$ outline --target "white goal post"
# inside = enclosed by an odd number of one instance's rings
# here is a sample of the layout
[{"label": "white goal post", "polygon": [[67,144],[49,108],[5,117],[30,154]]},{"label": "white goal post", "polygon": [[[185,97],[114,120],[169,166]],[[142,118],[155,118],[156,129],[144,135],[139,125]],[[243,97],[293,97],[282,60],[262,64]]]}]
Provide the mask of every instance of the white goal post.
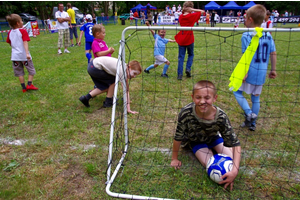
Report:
[{"label": "white goal post", "polygon": [[[121,36],[119,52],[117,65],[118,65],[114,91],[113,103],[111,120],[109,144],[108,163],[106,189],[106,193],[112,197],[132,199],[165,199],[167,198],[158,197],[140,196],[137,194],[126,194],[116,193],[111,191],[111,187],[122,166],[127,154],[129,141],[128,135],[127,118],[127,102],[126,95],[127,87],[126,82],[127,74],[125,73],[126,69],[125,55],[126,35],[127,31],[133,30],[137,31],[156,30],[173,30],[202,31],[202,32],[209,31],[225,31],[238,32],[255,31],[255,28],[240,28],[208,27],[191,27],[169,26],[129,26],[124,29]],[[113,154],[114,134],[115,125],[116,107],[118,91],[118,84],[120,80],[119,76],[120,70],[124,70],[123,71],[124,78],[122,78],[123,94],[123,115],[124,141],[125,146],[119,161],[115,167],[115,169],[112,173],[112,168],[111,163]],[[300,32],[300,28],[293,28],[289,29],[283,28],[273,28],[269,29],[264,29],[263,32]]]}]

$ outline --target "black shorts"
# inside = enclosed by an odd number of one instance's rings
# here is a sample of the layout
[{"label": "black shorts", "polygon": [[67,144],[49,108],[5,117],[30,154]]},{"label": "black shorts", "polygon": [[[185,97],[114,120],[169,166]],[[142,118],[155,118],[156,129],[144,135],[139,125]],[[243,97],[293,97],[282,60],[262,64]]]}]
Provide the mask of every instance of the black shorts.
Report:
[{"label": "black shorts", "polygon": [[116,77],[112,75],[107,73],[106,71],[97,69],[93,65],[93,59],[89,64],[87,70],[89,74],[97,88],[101,90],[102,91],[108,89],[110,85],[114,84],[115,83],[115,79]]}]

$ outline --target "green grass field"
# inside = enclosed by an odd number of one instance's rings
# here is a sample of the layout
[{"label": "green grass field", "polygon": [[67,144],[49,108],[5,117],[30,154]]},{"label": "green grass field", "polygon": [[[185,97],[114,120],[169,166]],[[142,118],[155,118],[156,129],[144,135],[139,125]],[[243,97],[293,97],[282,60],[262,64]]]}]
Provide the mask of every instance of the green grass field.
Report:
[{"label": "green grass field", "polygon": [[[298,135],[300,131],[299,84],[300,80],[299,61],[300,54],[299,43],[299,32],[273,33],[277,51],[277,68],[278,78],[274,80],[267,79],[261,97],[261,108],[256,133],[238,127],[243,120],[242,111],[228,87],[228,80],[241,55],[241,32],[208,32],[195,32],[195,56],[192,71],[193,78],[188,79],[184,77],[182,81],[177,81],[177,44],[169,43],[165,55],[171,62],[168,79],[160,77],[162,65],[148,74],[143,73],[130,81],[131,109],[139,112],[139,115],[128,115],[129,147],[124,164],[111,188],[113,192],[166,198],[189,199],[300,199],[300,140]],[[39,91],[29,91],[23,94],[18,79],[14,77],[10,59],[11,49],[4,41],[0,47],[1,56],[0,79],[1,88],[0,123],[0,199],[114,199],[106,194],[105,188],[111,116],[111,109],[101,107],[106,95],[100,95],[90,101],[91,107],[87,108],[77,99],[93,88],[93,83],[86,70],[87,62],[84,51],[84,41],[81,47],[70,47],[71,54],[57,55],[57,33],[51,34],[42,33],[36,38],[30,38],[29,47],[37,73],[34,79],[35,86],[39,87]],[[181,108],[192,100],[190,95],[193,84],[201,79],[209,79],[217,85],[219,97],[216,104],[226,111],[241,142],[242,152],[241,168],[232,192],[225,191],[209,179],[200,164],[189,150],[182,150],[179,157],[183,163],[183,167],[178,172],[169,167],[171,160],[172,138],[175,132],[177,115]],[[142,63],[143,69],[154,62],[153,53],[153,38],[148,31],[128,31],[127,35],[126,62],[135,59]],[[123,105],[118,105],[115,132],[114,153],[112,163],[113,170],[121,157],[124,144],[121,113]],[[115,47],[114,57],[118,56],[121,33],[125,26],[117,25],[107,25],[105,40],[109,47]],[[177,31],[167,31],[167,38],[173,38]],[[298,26],[286,24],[285,28]]]}]

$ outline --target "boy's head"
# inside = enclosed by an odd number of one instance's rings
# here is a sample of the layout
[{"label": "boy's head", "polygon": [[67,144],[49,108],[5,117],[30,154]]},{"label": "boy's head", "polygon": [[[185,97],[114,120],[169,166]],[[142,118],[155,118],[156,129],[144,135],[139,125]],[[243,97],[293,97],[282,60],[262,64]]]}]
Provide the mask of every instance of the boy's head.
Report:
[{"label": "boy's head", "polygon": [[195,84],[193,88],[192,99],[196,106],[196,110],[197,114],[201,114],[200,113],[204,114],[211,109],[214,102],[216,101],[217,97],[217,92],[215,86],[211,81],[205,80],[201,80]]},{"label": "boy's head", "polygon": [[158,30],[158,35],[162,38],[164,38],[166,34],[166,30]]},{"label": "boy's head", "polygon": [[86,15],[86,20],[89,22],[93,21],[93,17],[89,14]]},{"label": "boy's head", "polygon": [[247,10],[247,14],[246,16],[245,23],[246,27],[250,28],[259,27],[260,27],[262,23],[265,18],[266,14],[266,9],[263,5],[257,4]]},{"label": "boy's head", "polygon": [[185,3],[184,1],[183,7],[188,7],[193,8],[194,6],[193,2],[191,1],[186,1]]},{"label": "boy's head", "polygon": [[7,15],[6,18],[6,19],[11,27],[14,29],[18,28],[22,28],[23,26],[23,22],[21,17],[17,14],[9,14],[11,15]]},{"label": "boy's head", "polygon": [[71,3],[67,3],[67,8],[71,8]]},{"label": "boy's head", "polygon": [[129,62],[128,67],[128,75],[129,79],[134,78],[139,75],[142,71],[142,68],[139,62],[135,60],[133,60]]},{"label": "boy's head", "polygon": [[99,39],[104,40],[105,36],[106,35],[104,26],[100,24],[97,24],[93,26],[92,29],[92,33],[94,37],[95,38]]},{"label": "boy's head", "polygon": [[271,13],[268,9],[266,13],[265,21],[269,21],[268,20],[271,15]]}]

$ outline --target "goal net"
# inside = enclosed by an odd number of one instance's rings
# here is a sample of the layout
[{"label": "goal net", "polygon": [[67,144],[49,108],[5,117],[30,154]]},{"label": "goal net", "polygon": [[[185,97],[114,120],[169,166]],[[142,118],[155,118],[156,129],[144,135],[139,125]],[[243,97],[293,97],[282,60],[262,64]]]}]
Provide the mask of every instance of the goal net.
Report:
[{"label": "goal net", "polygon": [[[250,29],[187,27],[155,26],[154,27],[128,27],[124,29],[120,42],[119,57],[118,63],[119,69],[125,72],[126,64],[133,60],[138,60],[144,69],[154,63],[153,51],[154,47],[154,39],[149,29],[155,30],[166,29],[166,39],[173,39],[179,30],[193,30],[195,38],[194,47],[194,56],[191,79],[184,76],[182,80],[177,80],[178,47],[177,43],[168,43],[165,52],[165,57],[171,62],[168,72],[169,78],[161,77],[163,65],[151,70],[149,74],[143,72],[134,79],[129,80],[131,110],[138,111],[138,115],[128,114],[126,108],[127,103],[125,98],[127,87],[123,79],[116,78],[114,102],[118,99],[118,104],[114,103],[112,111],[111,129],[108,158],[106,191],[110,196],[131,199],[259,199],[263,198],[272,199],[282,198],[287,199],[295,199],[300,198],[300,108],[299,104],[300,66],[299,29],[268,29],[272,34],[276,47],[277,57],[277,79],[266,79],[260,98],[260,110],[255,132],[239,127],[244,120],[243,112],[228,86],[230,76],[242,55],[241,48],[241,37],[243,32],[255,30]],[[218,98],[215,104],[227,113],[235,132],[240,140],[242,150],[239,173],[235,180],[233,191],[223,190],[223,186],[215,183],[209,178],[206,172],[191,150],[180,148],[179,158],[182,162],[182,166],[178,171],[170,167],[174,134],[176,130],[178,114],[182,107],[193,101],[191,96],[193,85],[200,80],[210,80],[216,85]],[[251,97],[245,93],[246,98],[251,106]]]}]

